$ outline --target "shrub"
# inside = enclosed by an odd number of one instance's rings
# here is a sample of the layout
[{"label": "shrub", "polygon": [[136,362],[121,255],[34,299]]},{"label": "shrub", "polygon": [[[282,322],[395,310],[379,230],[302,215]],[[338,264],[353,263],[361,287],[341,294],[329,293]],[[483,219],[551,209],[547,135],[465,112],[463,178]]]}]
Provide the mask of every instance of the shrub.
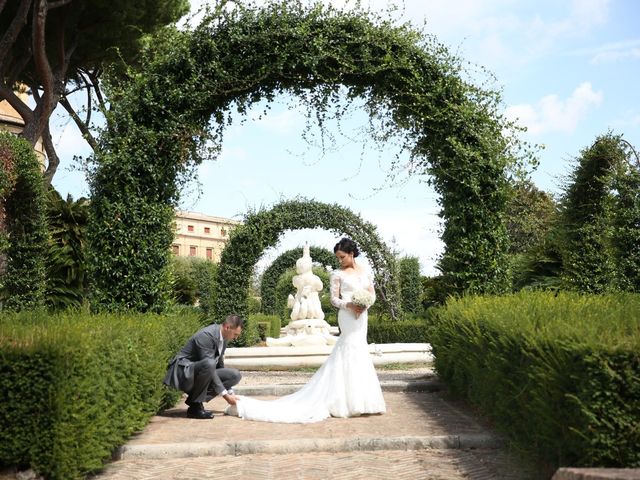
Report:
[{"label": "shrub", "polygon": [[7,177],[2,186],[5,191],[0,191],[0,225],[5,221],[6,235],[0,242],[4,246],[7,258],[6,274],[3,279],[4,308],[18,310],[38,308],[44,305],[46,282],[46,258],[48,237],[46,214],[46,197],[40,169],[40,164],[30,144],[24,140],[5,132],[0,132],[0,169],[5,169],[11,164],[11,185]]},{"label": "shrub", "polygon": [[640,294],[591,296],[563,293],[556,295],[547,292],[521,293],[512,296],[463,298],[438,310],[436,324],[430,335],[438,374],[454,390],[478,405],[515,443],[539,456],[553,469],[562,466],[640,467],[640,429],[640,418]]},{"label": "shrub", "polygon": [[[260,325],[265,325],[265,335],[274,338],[279,338],[280,334],[281,326],[281,320],[278,315],[258,314],[253,314],[249,317],[251,322]],[[264,340],[264,337],[261,338]]]},{"label": "shrub", "polygon": [[151,416],[164,407],[175,403],[180,394],[164,387],[162,383],[168,361],[199,326],[199,318],[183,314],[163,317],[152,315],[97,315],[61,314],[50,316],[40,312],[24,312],[20,314],[3,314],[0,318],[0,410],[0,465],[28,466],[51,479],[73,479],[100,468],[113,450],[146,424]]},{"label": "shrub", "polygon": [[428,327],[424,318],[407,318],[406,319],[393,321],[387,320],[370,321],[368,328],[367,341],[370,343],[424,343],[428,341]]},{"label": "shrub", "polygon": [[416,257],[404,257],[399,262],[400,288],[402,310],[406,313],[414,315],[420,314],[422,310],[421,300],[423,293],[421,280],[419,259]]}]

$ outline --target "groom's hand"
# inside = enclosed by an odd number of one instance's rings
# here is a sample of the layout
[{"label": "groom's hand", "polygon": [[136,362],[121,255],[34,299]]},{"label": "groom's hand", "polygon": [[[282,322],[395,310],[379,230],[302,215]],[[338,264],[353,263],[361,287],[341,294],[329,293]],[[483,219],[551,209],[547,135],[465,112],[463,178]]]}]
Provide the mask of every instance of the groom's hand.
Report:
[{"label": "groom's hand", "polygon": [[236,395],[228,394],[226,394],[222,396],[227,402],[228,404],[232,405],[236,405],[236,402],[240,400],[239,399]]}]

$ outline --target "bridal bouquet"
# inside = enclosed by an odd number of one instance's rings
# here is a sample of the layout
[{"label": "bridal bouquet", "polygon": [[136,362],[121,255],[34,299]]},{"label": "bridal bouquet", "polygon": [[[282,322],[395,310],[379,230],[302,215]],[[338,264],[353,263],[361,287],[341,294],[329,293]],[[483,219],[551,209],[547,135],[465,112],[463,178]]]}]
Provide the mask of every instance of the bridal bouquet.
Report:
[{"label": "bridal bouquet", "polygon": [[351,298],[351,302],[360,307],[364,308],[368,308],[375,302],[375,298],[374,294],[367,290],[363,289],[354,292]]}]

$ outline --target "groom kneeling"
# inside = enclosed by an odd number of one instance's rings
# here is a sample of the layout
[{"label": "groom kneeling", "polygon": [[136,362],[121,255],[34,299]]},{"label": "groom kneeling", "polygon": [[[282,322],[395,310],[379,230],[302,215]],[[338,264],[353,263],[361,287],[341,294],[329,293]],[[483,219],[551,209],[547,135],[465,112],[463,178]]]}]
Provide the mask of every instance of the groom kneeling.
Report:
[{"label": "groom kneeling", "polygon": [[222,324],[212,324],[196,332],[169,364],[167,373],[164,380],[164,384],[180,390],[188,394],[186,401],[188,406],[187,417],[198,419],[208,419],[213,418],[213,413],[203,408],[203,402],[207,402],[216,396],[220,395],[231,405],[235,405],[237,400],[231,388],[241,380],[241,374],[238,370],[230,368],[224,368],[224,355],[228,341],[236,339],[241,333],[245,320],[239,315],[229,315]]}]

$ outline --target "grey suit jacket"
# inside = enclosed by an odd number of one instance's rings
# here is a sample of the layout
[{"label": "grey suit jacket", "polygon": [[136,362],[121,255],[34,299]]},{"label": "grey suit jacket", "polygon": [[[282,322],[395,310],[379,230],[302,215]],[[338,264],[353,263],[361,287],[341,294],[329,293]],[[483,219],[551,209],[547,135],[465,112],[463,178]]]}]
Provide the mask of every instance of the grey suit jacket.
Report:
[{"label": "grey suit jacket", "polygon": [[[169,362],[167,373],[164,380],[164,384],[180,390],[184,392],[188,392],[192,389],[194,380],[194,374],[193,363],[208,358],[213,360],[216,364],[216,369],[220,368],[224,368],[224,353],[226,349],[226,341],[222,340],[220,332],[221,325],[217,324],[211,324],[195,333],[187,342],[177,355]],[[214,388],[218,393],[222,392],[226,389],[217,375],[213,375]]]}]

